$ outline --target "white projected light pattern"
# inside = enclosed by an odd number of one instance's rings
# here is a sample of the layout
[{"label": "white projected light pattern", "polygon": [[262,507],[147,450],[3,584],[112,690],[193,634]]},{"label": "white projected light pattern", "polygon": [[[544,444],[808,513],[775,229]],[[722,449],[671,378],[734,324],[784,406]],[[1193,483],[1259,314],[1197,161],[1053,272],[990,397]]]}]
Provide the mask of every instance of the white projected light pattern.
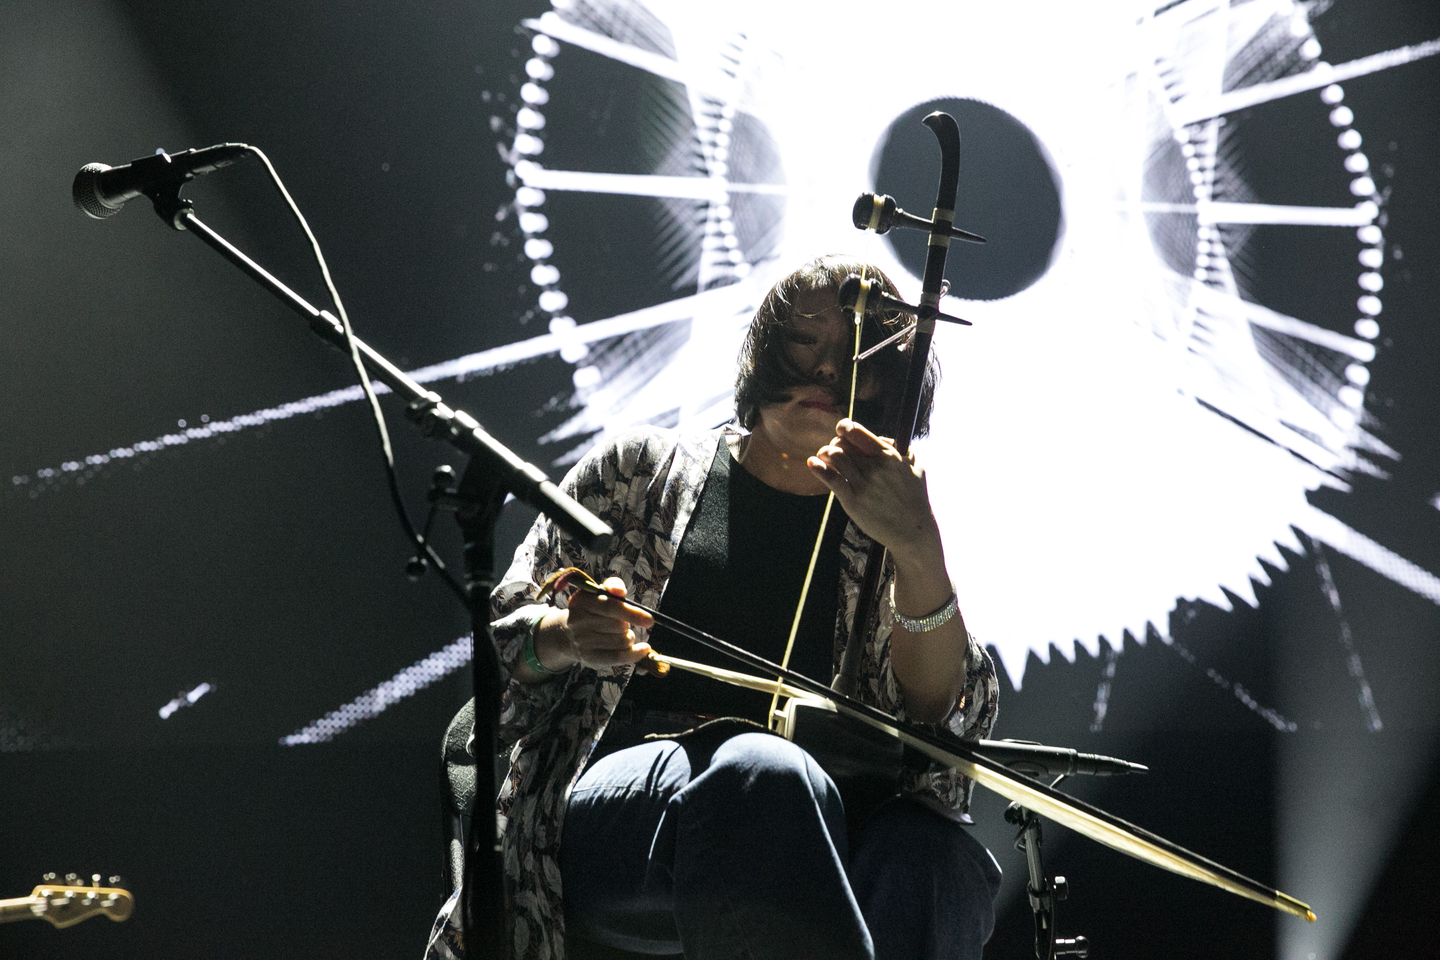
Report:
[{"label": "white projected light pattern", "polygon": [[[941,68],[916,62],[903,71],[857,71],[833,58],[850,29],[811,5],[700,7],[607,0],[566,4],[527,25],[535,32],[509,152],[516,172],[516,211],[551,333],[411,371],[421,384],[491,372],[553,352],[572,364],[579,412],[544,440],[569,442],[557,465],[636,422],[714,425],[731,410],[731,363],[751,311],[775,277],[816,253],[862,245],[848,221],[848,199],[868,185],[866,163],[891,116],[937,96],[965,96],[994,103],[1024,122],[1048,148],[1062,180],[1067,233],[1053,268],[1032,287],[1004,301],[945,303],[977,326],[936,334],[948,377],[937,397],[935,437],[921,443],[968,618],[1019,684],[1027,654],[1118,640],[1164,622],[1177,596],[1229,606],[1222,587],[1253,601],[1252,579],[1266,579],[1257,557],[1283,567],[1275,542],[1299,549],[1291,525],[1439,604],[1440,579],[1307,504],[1306,491],[1396,454],[1374,438],[1362,403],[1380,326],[1384,238],[1362,138],[1338,81],[1436,53],[1440,40],[1328,66],[1301,7],[1284,0],[1187,0],[1135,21],[1131,5],[895,5],[896,23],[923,13],[934,34],[961,38]],[[561,190],[630,194],[679,202],[699,228],[670,230],[661,247],[699,292],[603,319],[578,324],[558,266],[545,192]],[[545,120],[565,45],[683,84],[684,123],[671,132],[681,159],[648,176],[543,167],[546,139],[566,135]],[[1229,164],[1223,111],[1305,93],[1324,102],[1332,135],[1344,152],[1351,206],[1320,196],[1315,207],[1259,203]],[[1358,239],[1357,297],[1320,322],[1286,316],[1248,299],[1231,257],[1253,224],[1293,223]],[[11,478],[13,493],[28,497],[91,477],[115,464],[361,399],[357,386],[149,438]],[[903,283],[907,273],[879,242],[864,251]],[[1195,264],[1185,276],[1161,258],[1180,242]],[[756,238],[755,198],[783,201]],[[1146,165],[1157,156],[1174,166],[1183,195]],[[1250,85],[1229,85],[1221,78],[1242,58]],[[753,161],[758,140],[781,159],[767,169]],[[1221,410],[1275,442],[1266,443],[1197,403]],[[840,150],[830,129],[840,115],[851,126]],[[1258,349],[1265,338],[1289,344],[1290,357]],[[1146,228],[1173,217],[1181,230]]]},{"label": "white projected light pattern", "polygon": [[364,721],[374,717],[395,703],[427,687],[468,663],[473,653],[471,636],[466,635],[401,671],[391,678],[298,731],[281,739],[280,744],[288,746],[328,742],[338,735]]},{"label": "white projected light pattern", "polygon": [[[976,326],[937,330],[936,345],[948,377],[935,397],[934,435],[920,446],[967,620],[1019,686],[1028,655],[1108,645],[1092,726],[1104,728],[1122,635],[1157,638],[1281,734],[1300,726],[1196,658],[1163,629],[1178,597],[1230,607],[1227,590],[1252,604],[1267,563],[1285,568],[1278,544],[1300,553],[1297,529],[1440,605],[1440,579],[1310,505],[1306,493],[1360,471],[1381,477],[1399,454],[1379,441],[1364,403],[1384,303],[1384,203],[1342,82],[1440,52],[1438,40],[1329,65],[1308,16],[1329,6],[1284,0],[1075,3],[888,3],[883,22],[921,30],[864,31],[850,12],[822,2],[697,4],[655,0],[557,0],[538,21],[511,154],[532,276],[554,330],[585,330],[583,294],[562,285],[566,241],[591,246],[593,225],[550,223],[546,194],[564,190],[662,199],[668,212],[655,226],[662,277],[686,276],[700,291],[739,286],[757,300],[771,281],[816,254],[861,248],[848,220],[848,200],[873,184],[866,169],[893,117],[945,97],[985,101],[1021,121],[1047,149],[1060,182],[1066,233],[1048,274],[1008,300],[941,304]],[[694,312],[683,342],[626,340],[619,349],[570,348],[579,413],[546,440],[602,440],[638,422],[712,426],[728,408],[730,365],[747,317],[720,309]],[[546,142],[588,135],[545,120],[546,105],[563,97],[593,103],[593,89],[565,84],[566,59],[598,56],[683,86],[674,111],[646,117],[649,135],[670,124],[671,152],[648,146],[647,155],[689,158],[689,170],[667,161],[650,174],[546,167]],[[1377,831],[1363,852],[1307,833],[1321,807],[1334,823],[1356,819],[1356,805],[1281,803],[1280,879],[1313,890],[1323,929],[1283,929],[1282,956],[1328,960],[1343,944],[1389,839]],[[1271,225],[1331,233],[1328,249],[1354,255],[1355,286],[1316,316],[1293,317],[1259,302],[1260,277],[1273,263],[1252,236]],[[1295,157],[1332,155],[1345,187],[1301,183],[1285,204],[1267,202],[1245,178],[1245,109],[1289,98],[1296,125],[1284,131]],[[1349,773],[1331,759],[1287,767],[1281,794],[1315,798]],[[1381,723],[1337,600],[1330,597],[1369,729]],[[917,279],[874,243],[862,250],[914,297]],[[747,236],[743,213],[772,197],[778,228]],[[943,36],[942,55],[895,58],[904,43]],[[1401,796],[1372,776],[1373,803]]]},{"label": "white projected light pattern", "polygon": [[[1399,457],[1373,435],[1363,401],[1383,304],[1381,200],[1340,81],[1434,54],[1440,40],[1333,66],[1324,62],[1304,6],[1287,0],[1189,0],[1146,12],[1131,4],[891,4],[888,23],[925,23],[928,34],[953,38],[942,58],[913,58],[901,69],[855,69],[853,22],[820,3],[704,5],[626,0],[556,0],[553,11],[525,24],[535,32],[511,154],[527,252],[552,331],[581,332],[557,264],[566,243],[544,212],[547,190],[663,197],[693,205],[700,230],[672,232],[663,255],[689,259],[699,290],[742,288],[753,302],[777,277],[817,253],[860,248],[847,201],[871,184],[865,168],[891,120],[916,104],[948,96],[987,101],[1021,120],[1049,150],[1062,183],[1066,235],[1051,270],[1032,287],[1006,300],[944,304],[976,326],[936,332],[946,380],[937,394],[933,436],[920,444],[968,621],[1019,684],[1028,654],[1112,644],[1166,621],[1178,596],[1230,607],[1225,590],[1254,603],[1253,581],[1268,581],[1261,560],[1285,568],[1277,543],[1298,552],[1297,527],[1439,603],[1438,579],[1309,506],[1306,492]],[[642,421],[711,426],[729,411],[731,366],[748,314],[718,309],[693,311],[687,341],[606,352],[569,348],[580,413],[545,439],[600,441]],[[553,96],[587,96],[564,85],[565,56],[594,54],[682,85],[689,110],[670,134],[696,157],[688,176],[548,169],[543,164],[547,140],[566,136],[544,113]],[[1329,120],[1302,149],[1335,149],[1348,178],[1348,196],[1316,196],[1314,206],[1266,204],[1243,180],[1225,113],[1316,90]],[[1255,227],[1269,223],[1340,232],[1357,257],[1355,298],[1312,320],[1285,316],[1246,295],[1256,253],[1244,247]],[[780,236],[752,250],[737,240],[738,205],[754,196],[783,196]],[[760,139],[779,154],[782,173],[757,183],[743,159]],[[916,281],[881,244],[863,252],[915,294]],[[1193,265],[1175,268],[1177,248]]]},{"label": "white projected light pattern", "polygon": [[[947,298],[941,309],[975,322],[973,328],[940,327],[935,340],[947,376],[936,398],[933,436],[919,444],[967,621],[1019,687],[1028,656],[1105,650],[1091,728],[1104,729],[1123,636],[1157,639],[1276,731],[1289,734],[1317,718],[1284,716],[1196,657],[1164,629],[1179,597],[1230,607],[1227,591],[1252,604],[1266,568],[1286,566],[1278,546],[1312,552],[1368,729],[1382,727],[1331,573],[1311,538],[1440,605],[1440,578],[1309,504],[1307,493],[1361,471],[1380,477],[1399,454],[1382,443],[1364,401],[1383,321],[1386,253],[1383,195],[1344,83],[1440,52],[1440,39],[1329,65],[1307,17],[1329,5],[1285,0],[1066,3],[891,0],[884,22],[923,29],[868,33],[845,4],[746,0],[555,0],[552,11],[525,23],[532,49],[507,143],[523,249],[550,332],[411,372],[421,384],[501,371],[551,353],[573,365],[574,415],[547,436],[557,467],[639,422],[710,428],[731,414],[734,357],[753,309],[775,279],[819,253],[858,252],[893,276],[912,300],[920,285],[881,241],[866,242],[849,224],[850,201],[872,184],[869,164],[892,121],[916,105],[947,97],[984,101],[1018,119],[1045,146],[1060,184],[1065,233],[1048,272],[1023,292],[995,302]],[[1387,826],[1359,851],[1337,843],[1358,836],[1354,805],[1330,799],[1343,777],[1311,738],[1283,737],[1278,852],[1281,885],[1312,888],[1324,932],[1281,931],[1286,960],[1336,956],[1388,845]],[[605,317],[588,308],[583,285],[567,289],[563,267],[593,253],[599,223],[563,223],[551,196],[566,192],[647,199],[654,226],[653,273],[686,295]],[[643,125],[658,160],[652,170],[567,169],[546,163],[566,137],[583,144],[591,131],[564,127],[596,89],[567,81],[567,64],[584,56],[661,83],[672,102]],[[1353,258],[1354,288],[1317,316],[1296,317],[1257,301],[1267,256],[1251,238],[1274,225],[1322,233]],[[32,499],[140,459],[361,400],[354,387],[204,423],[12,477],[12,496]],[[1245,179],[1243,111],[1286,100],[1307,105],[1293,150],[1333,158],[1339,186],[1303,184],[1277,204]],[[285,745],[326,743],[466,665],[473,649],[467,635],[284,738]],[[1361,782],[1373,807],[1401,808],[1376,766]],[[903,56],[904,44],[944,37],[943,56]],[[210,691],[204,683],[160,708],[167,718]],[[0,721],[0,751],[27,740]],[[986,189],[962,172],[961,192]],[[1334,829],[1312,835],[1321,814]]]},{"label": "white projected light pattern", "polygon": [[203,682],[187,692],[183,692],[163,706],[158,710],[158,714],[162,720],[168,719],[181,709],[193,705],[203,696],[213,690],[213,686],[207,682]]}]

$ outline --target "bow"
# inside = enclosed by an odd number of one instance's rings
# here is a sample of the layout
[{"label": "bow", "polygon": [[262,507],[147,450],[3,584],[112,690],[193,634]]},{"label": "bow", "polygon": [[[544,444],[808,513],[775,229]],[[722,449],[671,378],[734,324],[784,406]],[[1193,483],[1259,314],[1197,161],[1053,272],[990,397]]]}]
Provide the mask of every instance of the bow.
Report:
[{"label": "bow", "polygon": [[[677,668],[743,687],[831,705],[835,711],[896,738],[936,762],[950,767],[990,790],[1098,842],[1150,864],[1311,921],[1316,917],[1306,904],[1087,803],[1067,795],[1042,782],[1009,769],[962,739],[906,722],[789,669],[627,597],[623,603],[650,614],[655,623],[725,655],[775,680],[670,657],[651,651],[647,668],[662,674]],[[582,570],[571,566],[550,575],[537,594],[537,601],[571,586],[596,596],[611,594]]]}]

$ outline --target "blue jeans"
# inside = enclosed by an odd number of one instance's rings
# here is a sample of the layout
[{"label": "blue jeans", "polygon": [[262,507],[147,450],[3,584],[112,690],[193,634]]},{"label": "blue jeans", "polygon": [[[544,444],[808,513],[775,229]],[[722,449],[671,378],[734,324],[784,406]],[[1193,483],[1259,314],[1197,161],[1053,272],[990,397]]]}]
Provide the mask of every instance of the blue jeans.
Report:
[{"label": "blue jeans", "polygon": [[560,857],[568,934],[613,947],[651,954],[684,953],[688,960],[800,960],[921,960],[978,958],[993,928],[1000,871],[991,854],[960,825],[911,800],[892,799],[859,829],[852,848],[841,801],[833,782],[807,753],[784,739],[766,733],[744,733],[722,742],[711,754],[675,741],[652,741],[615,752],[591,764],[573,790],[565,818]]}]

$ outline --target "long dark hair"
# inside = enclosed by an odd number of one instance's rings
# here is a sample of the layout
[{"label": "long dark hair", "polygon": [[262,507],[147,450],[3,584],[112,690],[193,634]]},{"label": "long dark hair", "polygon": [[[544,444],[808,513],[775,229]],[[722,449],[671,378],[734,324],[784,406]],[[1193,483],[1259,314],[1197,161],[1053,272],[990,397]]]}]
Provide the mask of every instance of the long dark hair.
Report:
[{"label": "long dark hair", "polygon": [[[754,429],[761,405],[785,401],[793,388],[806,385],[832,387],[793,367],[786,349],[786,328],[794,316],[794,303],[799,295],[825,289],[837,290],[848,276],[863,274],[891,297],[901,298],[895,285],[881,270],[845,256],[829,255],[811,260],[773,286],[756,312],[739,355],[735,394],[736,416],[742,428]],[[862,361],[861,373],[873,379],[878,389],[873,399],[856,401],[855,418],[877,433],[893,431],[910,359],[912,335]],[[896,311],[868,311],[862,333],[862,351],[896,333],[909,319]],[[941,373],[933,349],[927,360],[914,434],[921,437],[928,432],[934,389]],[[843,379],[848,391],[849,372],[846,368]],[[843,405],[845,396],[836,398]]]}]

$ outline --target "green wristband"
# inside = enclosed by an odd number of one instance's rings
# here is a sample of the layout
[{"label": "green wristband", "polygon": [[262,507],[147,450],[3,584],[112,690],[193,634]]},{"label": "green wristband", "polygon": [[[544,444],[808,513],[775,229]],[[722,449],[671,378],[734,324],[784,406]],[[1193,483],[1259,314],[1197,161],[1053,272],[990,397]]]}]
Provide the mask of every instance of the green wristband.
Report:
[{"label": "green wristband", "polygon": [[534,672],[543,675],[552,676],[560,672],[547,668],[538,658],[534,642],[539,621],[534,621],[527,629],[521,652],[527,666]]}]

